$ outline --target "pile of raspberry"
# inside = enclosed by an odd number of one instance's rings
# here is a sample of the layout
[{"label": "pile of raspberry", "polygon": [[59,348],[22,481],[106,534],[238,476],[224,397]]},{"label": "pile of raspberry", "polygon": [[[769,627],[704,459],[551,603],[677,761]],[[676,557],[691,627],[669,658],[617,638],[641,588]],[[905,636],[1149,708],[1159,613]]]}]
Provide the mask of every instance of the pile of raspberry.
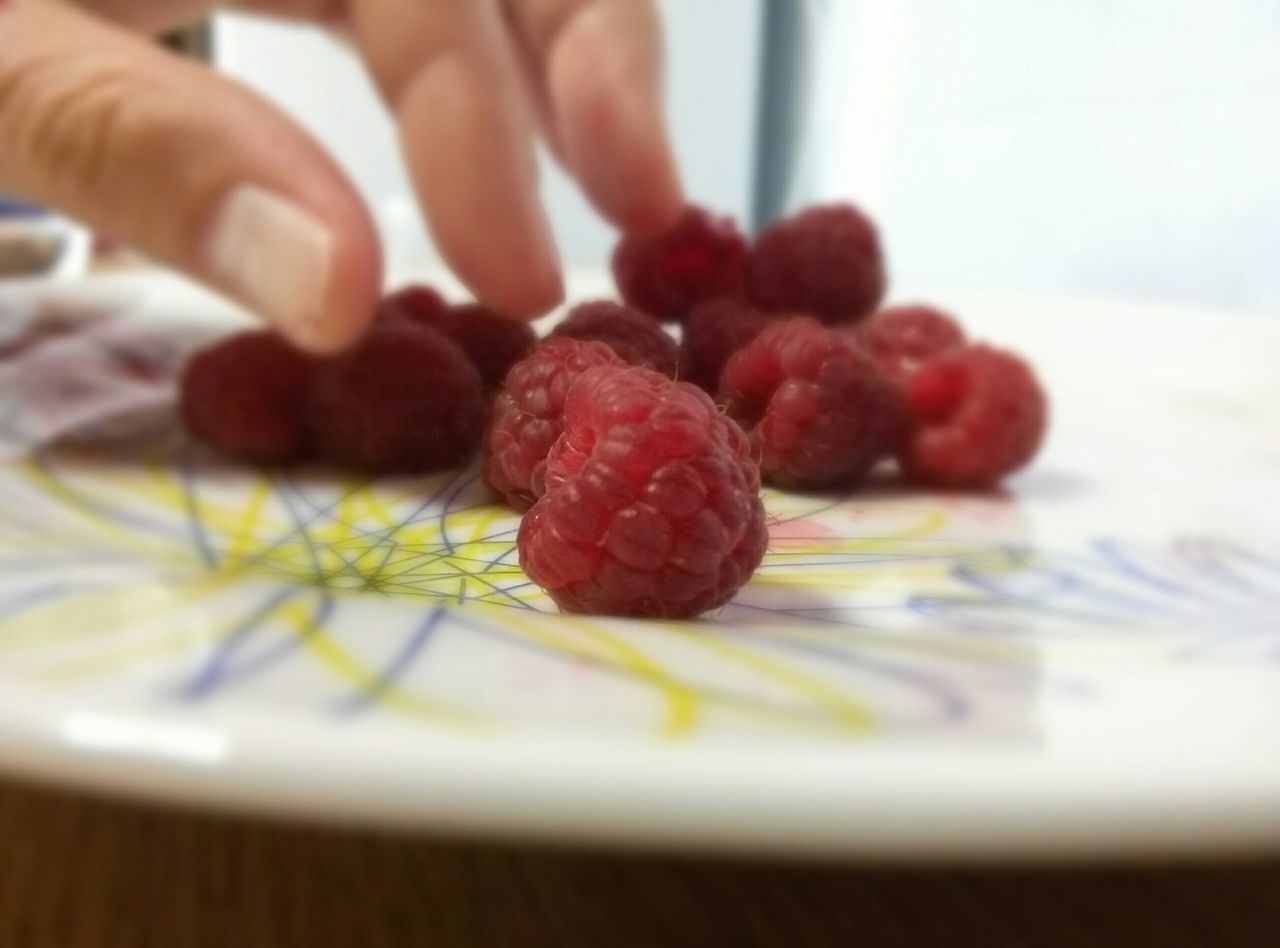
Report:
[{"label": "pile of raspberry", "polygon": [[230,458],[266,465],[283,465],[316,460],[347,470],[372,474],[421,474],[462,465],[476,455],[488,418],[491,399],[511,366],[533,350],[537,341],[532,328],[472,304],[450,307],[434,289],[415,284],[383,299],[368,331],[352,348],[334,357],[320,358],[300,353],[272,331],[242,332],[200,351],[189,360],[180,384],[180,414],[189,433]]},{"label": "pile of raspberry", "polygon": [[565,611],[668,619],[694,617],[727,603],[761,563],[768,536],[760,482],[791,490],[852,490],[878,469],[895,469],[910,483],[949,489],[986,489],[1031,461],[1047,425],[1047,397],[1027,362],[1011,353],[969,340],[953,315],[925,305],[881,307],[888,282],[878,232],[868,217],[852,205],[824,205],[779,220],[750,242],[731,220],[691,206],[666,236],[622,239],[612,259],[621,302],[595,301],[574,307],[541,344],[530,328],[474,305],[451,307],[429,287],[408,287],[384,300],[369,332],[351,350],[326,360],[302,356],[271,332],[241,333],[195,356],[182,381],[182,412],[190,433],[230,456],[267,465],[315,459],[370,473],[420,473],[463,464],[481,447],[484,479],[502,501],[523,514],[517,545],[521,567]]},{"label": "pile of raspberry", "polygon": [[879,232],[868,216],[849,203],[814,206],[778,221],[747,242],[731,221],[691,207],[669,234],[655,238],[624,237],[613,256],[614,274],[622,299],[658,322],[681,323],[680,377],[705,389],[748,436],[765,482],[788,490],[853,489],[877,468],[891,461],[910,483],[949,489],[988,489],[1028,463],[1037,452],[1047,424],[1047,398],[1031,367],[1016,354],[968,340],[955,316],[926,304],[882,308],[888,281]]}]

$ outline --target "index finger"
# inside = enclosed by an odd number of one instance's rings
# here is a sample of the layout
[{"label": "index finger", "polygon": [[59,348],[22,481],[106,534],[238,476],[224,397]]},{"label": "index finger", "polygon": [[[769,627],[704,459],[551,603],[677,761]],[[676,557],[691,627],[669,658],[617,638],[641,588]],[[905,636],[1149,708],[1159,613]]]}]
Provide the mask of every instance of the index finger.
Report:
[{"label": "index finger", "polygon": [[626,231],[658,233],[673,225],[683,206],[683,196],[667,130],[662,102],[662,43],[660,18],[651,0],[507,0],[508,12],[540,74],[543,90],[563,157],[598,210]]},{"label": "index finger", "polygon": [[396,118],[409,173],[442,254],[462,280],[491,308],[512,316],[537,316],[558,303],[562,294],[559,266],[549,228],[538,197],[533,122],[496,0],[354,0],[350,15],[354,38]]}]

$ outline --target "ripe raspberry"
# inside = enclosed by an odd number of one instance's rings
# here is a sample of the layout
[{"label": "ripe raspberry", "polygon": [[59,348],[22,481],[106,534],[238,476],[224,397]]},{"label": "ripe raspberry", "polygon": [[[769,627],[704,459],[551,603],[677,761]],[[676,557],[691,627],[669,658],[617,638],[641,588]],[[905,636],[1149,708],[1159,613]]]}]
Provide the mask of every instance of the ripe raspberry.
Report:
[{"label": "ripe raspberry", "polygon": [[455,466],[465,461],[479,444],[485,421],[485,407],[480,376],[460,349],[443,335],[422,325],[391,321],[374,327],[353,349],[319,365],[310,404],[311,425],[324,458],[347,468],[382,473],[419,473]]},{"label": "ripe raspberry", "polygon": [[953,488],[986,488],[1030,461],[1038,449],[1047,425],[1047,397],[1030,367],[1019,356],[983,345],[971,345],[950,350],[921,365],[906,384],[906,399],[914,428],[905,444],[901,460],[907,476],[924,483]]},{"label": "ripe raspberry", "polygon": [[872,221],[852,205],[820,205],[774,223],[757,237],[749,256],[747,268],[747,300],[767,312],[802,312],[830,324],[856,321],[876,310],[885,291],[886,277],[878,234]]},{"label": "ripe raspberry", "polygon": [[895,386],[881,374],[873,359],[848,337],[807,317],[770,325],[730,359],[722,374],[720,395],[730,414],[750,433],[760,459],[762,477],[778,486],[806,489],[855,484],[881,459],[889,456],[897,449],[905,423],[901,397]]},{"label": "ripe raspberry", "polygon": [[701,304],[692,311],[684,324],[681,348],[681,378],[696,385],[713,395],[717,393],[722,369],[732,355],[756,337],[771,321],[770,317],[737,300],[715,300]]},{"label": "ripe raspberry", "polygon": [[434,288],[420,284],[411,284],[383,298],[378,307],[377,321],[404,319],[449,335],[454,332],[454,315],[444,299]]},{"label": "ripe raspberry", "polygon": [[464,351],[478,370],[486,389],[493,390],[499,388],[512,365],[529,355],[536,346],[537,339],[533,329],[528,323],[505,317],[479,304],[468,304],[452,308],[453,321],[452,338]]},{"label": "ripe raspberry", "polygon": [[601,366],[584,371],[570,390],[564,413],[565,429],[547,461],[546,493],[523,518],[517,542],[521,567],[566,611],[654,618],[689,618],[726,603],[759,566],[768,538],[759,496],[759,476],[744,435],[701,390],[638,367]]},{"label": "ripe raspberry", "polygon": [[652,369],[673,378],[678,368],[679,351],[675,340],[651,319],[631,308],[606,301],[581,303],[572,309],[565,320],[554,329],[550,336],[602,342],[611,347],[624,362]]},{"label": "ripe raspberry", "polygon": [[562,337],[547,340],[529,356],[511,368],[503,388],[495,399],[485,442],[486,454],[484,475],[490,487],[515,509],[526,510],[543,492],[547,456],[563,429],[562,414],[566,397],[572,384],[582,372],[593,366],[623,364],[614,351],[604,344]]},{"label": "ripe raspberry", "polygon": [[180,414],[188,432],[231,457],[257,463],[284,463],[304,458],[309,451],[304,422],[306,396],[315,370],[315,361],[292,347],[279,336],[267,330],[239,333],[199,352],[188,361],[180,381]]},{"label": "ripe raspberry", "polygon": [[615,248],[612,261],[613,272],[621,295],[628,304],[660,320],[682,321],[697,303],[716,298],[741,296],[747,250],[746,242],[731,217],[715,217],[702,207],[689,206],[671,231],[657,238],[624,237]]},{"label": "ripe raspberry", "polygon": [[857,338],[869,350],[885,373],[902,383],[925,360],[965,343],[965,335],[957,321],[946,313],[926,305],[907,305],[885,309],[857,328]]}]

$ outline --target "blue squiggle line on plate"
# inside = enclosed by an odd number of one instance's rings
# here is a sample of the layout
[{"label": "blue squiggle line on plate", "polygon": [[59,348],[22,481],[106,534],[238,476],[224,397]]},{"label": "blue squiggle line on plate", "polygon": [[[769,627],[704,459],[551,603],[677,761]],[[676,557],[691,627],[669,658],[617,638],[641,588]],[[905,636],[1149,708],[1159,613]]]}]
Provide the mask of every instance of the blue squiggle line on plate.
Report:
[{"label": "blue squiggle line on plate", "polygon": [[301,634],[290,634],[257,654],[245,655],[267,618],[293,598],[303,594],[306,590],[286,588],[273,593],[252,613],[241,622],[217,646],[187,684],[180,689],[180,697],[193,701],[199,701],[282,662],[304,645],[305,639],[326,623],[334,607],[329,595],[321,595],[305,632]]},{"label": "blue squiggle line on plate", "polygon": [[444,606],[438,606],[430,612],[423,622],[410,634],[402,647],[382,669],[376,673],[374,680],[365,688],[340,701],[335,711],[342,716],[353,716],[373,705],[379,697],[396,684],[418,664],[422,651],[446,614]]},{"label": "blue squiggle line on plate", "polygon": [[64,582],[55,582],[34,589],[16,590],[10,599],[6,593],[0,593],[0,618],[10,618],[40,603],[65,597],[74,591],[79,591],[78,587]]}]

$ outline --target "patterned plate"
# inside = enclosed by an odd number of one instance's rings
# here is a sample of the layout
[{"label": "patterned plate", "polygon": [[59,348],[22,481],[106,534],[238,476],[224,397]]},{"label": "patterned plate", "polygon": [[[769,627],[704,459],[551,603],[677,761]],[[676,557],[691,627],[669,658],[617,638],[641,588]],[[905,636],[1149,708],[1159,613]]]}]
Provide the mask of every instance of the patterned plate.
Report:
[{"label": "patterned plate", "polygon": [[266,474],[226,465],[176,433],[171,415],[173,373],[187,349],[234,318],[212,300],[168,278],[134,276],[57,291],[0,292],[0,453],[0,768],[151,797],[402,826],[682,846],[919,857],[1261,849],[1280,841],[1280,433],[1280,322],[1115,306],[953,297],[978,333],[1027,351],[1040,364],[1056,401],[1053,437],[1038,464],[997,496],[924,495],[883,484],[854,496],[767,494],[771,545],[760,573],[725,610],[696,623],[648,623],[563,617],[514,562],[515,517],[492,502],[472,469],[416,480],[344,480],[316,470]]}]

